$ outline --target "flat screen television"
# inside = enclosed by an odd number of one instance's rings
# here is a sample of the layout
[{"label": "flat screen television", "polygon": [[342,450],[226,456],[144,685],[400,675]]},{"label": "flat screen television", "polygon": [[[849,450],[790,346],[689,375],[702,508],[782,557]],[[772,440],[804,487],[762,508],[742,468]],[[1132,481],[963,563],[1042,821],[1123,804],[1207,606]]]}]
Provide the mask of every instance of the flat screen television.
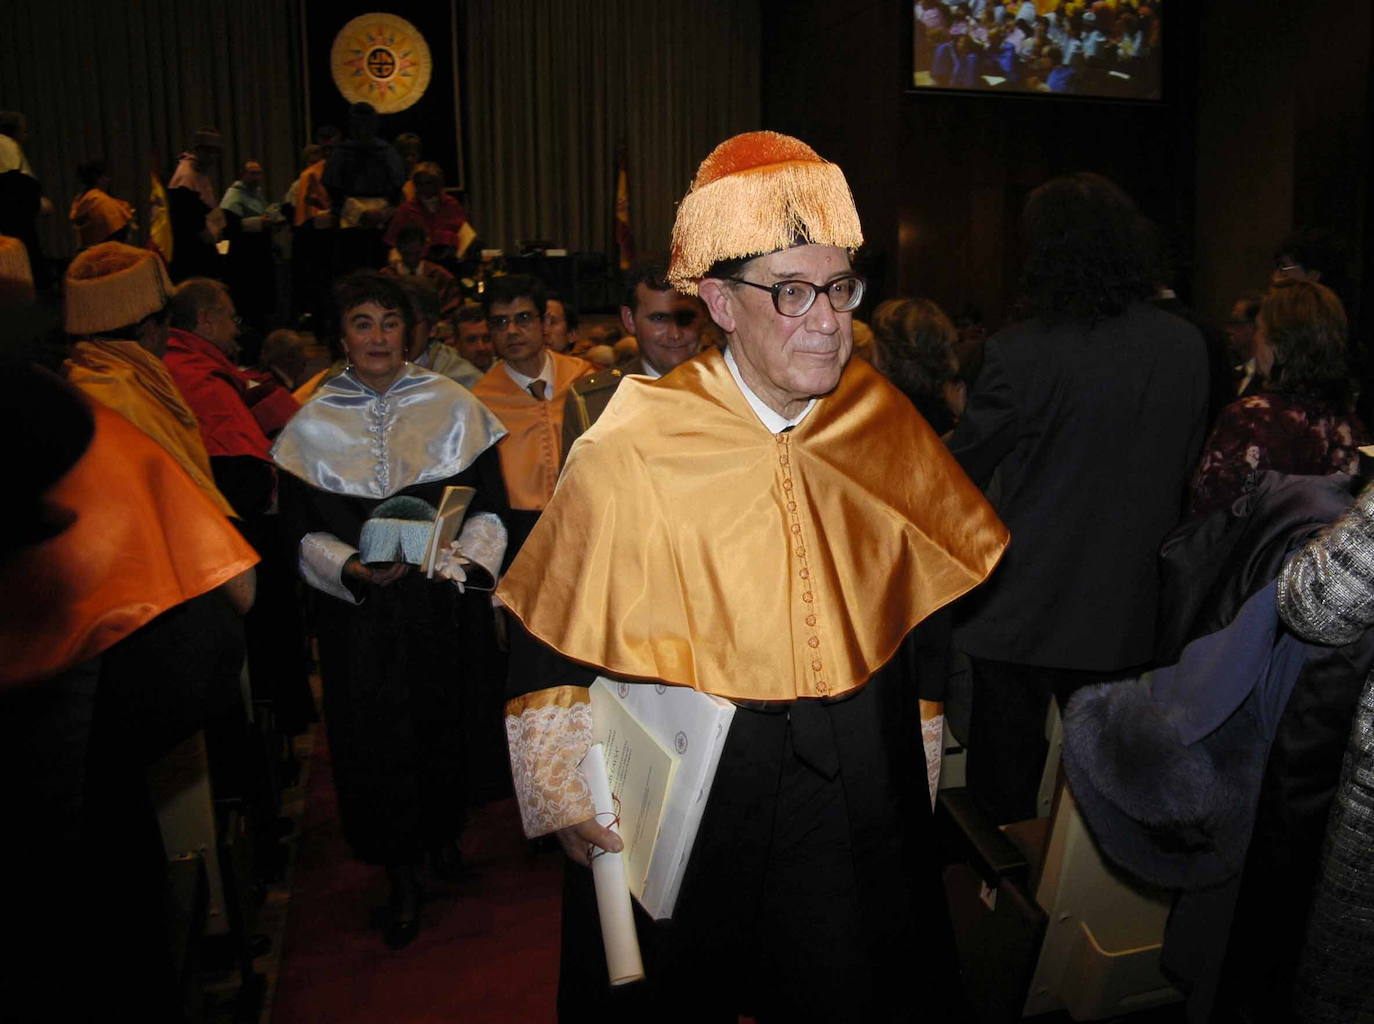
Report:
[{"label": "flat screen television", "polygon": [[913,39],[912,84],[916,90],[930,89],[1148,100],[1161,99],[1163,0],[913,0]]}]

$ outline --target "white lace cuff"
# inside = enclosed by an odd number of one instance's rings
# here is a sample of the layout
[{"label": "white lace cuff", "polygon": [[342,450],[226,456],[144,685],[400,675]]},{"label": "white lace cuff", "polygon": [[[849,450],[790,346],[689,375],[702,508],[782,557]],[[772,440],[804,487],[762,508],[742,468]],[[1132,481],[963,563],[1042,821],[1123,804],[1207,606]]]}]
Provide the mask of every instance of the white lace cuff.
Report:
[{"label": "white lace cuff", "polygon": [[487,570],[494,581],[499,579],[502,560],[506,550],[508,538],[506,529],[499,517],[492,513],[480,513],[468,519],[464,524],[457,542],[458,551],[461,556]]},{"label": "white lace cuff", "polygon": [[927,771],[927,777],[932,809],[935,805],[941,770],[943,751],[943,732],[944,716],[941,714],[922,722],[921,728]]},{"label": "white lace cuff", "polygon": [[350,557],[357,553],[357,549],[345,543],[330,533],[318,532],[305,535],[299,544],[299,571],[306,584],[351,604],[360,604],[358,600],[342,581],[342,568]]},{"label": "white lace cuff", "polygon": [[591,744],[592,718],[589,693],[585,687],[559,686],[508,701],[505,720],[515,790],[525,834],[532,839],[593,818],[594,802],[578,767]]}]

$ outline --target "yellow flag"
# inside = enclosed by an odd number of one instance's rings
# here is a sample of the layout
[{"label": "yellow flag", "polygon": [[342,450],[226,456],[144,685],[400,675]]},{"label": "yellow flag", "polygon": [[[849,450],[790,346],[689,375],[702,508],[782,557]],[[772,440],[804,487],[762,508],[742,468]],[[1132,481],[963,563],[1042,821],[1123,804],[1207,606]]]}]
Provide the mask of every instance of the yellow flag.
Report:
[{"label": "yellow flag", "polygon": [[152,171],[149,199],[149,231],[147,247],[159,253],[165,262],[170,263],[173,257],[173,237],[166,190],[157,174]]}]

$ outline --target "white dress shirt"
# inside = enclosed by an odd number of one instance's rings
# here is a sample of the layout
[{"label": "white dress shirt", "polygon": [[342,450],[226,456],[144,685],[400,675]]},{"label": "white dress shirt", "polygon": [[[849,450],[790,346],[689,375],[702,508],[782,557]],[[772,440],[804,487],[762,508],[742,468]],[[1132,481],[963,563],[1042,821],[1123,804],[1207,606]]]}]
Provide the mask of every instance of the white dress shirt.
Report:
[{"label": "white dress shirt", "polygon": [[547,401],[552,398],[553,371],[552,362],[547,350],[545,350],[543,363],[537,376],[526,376],[518,371],[508,362],[502,362],[503,368],[510,378],[524,390],[529,391],[529,387],[535,380],[541,380],[545,383],[543,400]]},{"label": "white dress shirt", "polygon": [[818,401],[813,397],[798,414],[790,419],[784,417],[764,403],[750,388],[743,379],[731,351],[727,346],[724,357],[732,376],[757,417],[771,433],[777,434],[798,424],[807,416]]}]

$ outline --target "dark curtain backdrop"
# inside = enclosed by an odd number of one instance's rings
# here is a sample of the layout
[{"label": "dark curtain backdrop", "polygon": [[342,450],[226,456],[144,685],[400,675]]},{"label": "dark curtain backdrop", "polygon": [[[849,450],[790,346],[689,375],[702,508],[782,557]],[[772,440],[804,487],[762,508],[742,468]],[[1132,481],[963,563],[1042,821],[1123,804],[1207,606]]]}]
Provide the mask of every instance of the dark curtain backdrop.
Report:
[{"label": "dark curtain backdrop", "polygon": [[135,204],[139,212],[140,242],[147,225],[148,172],[155,166],[166,182],[178,156],[197,127],[217,126],[226,144],[220,168],[212,174],[221,193],[235,178],[243,160],[256,159],[264,164],[268,196],[279,201],[298,173],[299,151],[307,140],[303,127],[296,5],[282,0],[217,0],[213,3],[179,3],[172,0],[119,0],[113,4],[75,0],[6,0],[0,37],[0,108],[27,114],[30,136],[24,150],[56,209],[42,229],[45,249],[50,256],[69,256],[75,247],[66,216],[72,198],[81,190],[74,169],[83,160],[104,155],[114,176],[113,193]]},{"label": "dark curtain backdrop", "polygon": [[691,0],[673,5],[636,0],[469,0],[460,7],[466,72],[468,204],[475,228],[487,244],[512,252],[519,240],[546,239],[575,250],[612,251],[616,150],[623,142],[628,148],[631,225],[641,254],[666,251],[675,209],[701,159],[730,134],[760,127],[759,5],[749,0]]}]

